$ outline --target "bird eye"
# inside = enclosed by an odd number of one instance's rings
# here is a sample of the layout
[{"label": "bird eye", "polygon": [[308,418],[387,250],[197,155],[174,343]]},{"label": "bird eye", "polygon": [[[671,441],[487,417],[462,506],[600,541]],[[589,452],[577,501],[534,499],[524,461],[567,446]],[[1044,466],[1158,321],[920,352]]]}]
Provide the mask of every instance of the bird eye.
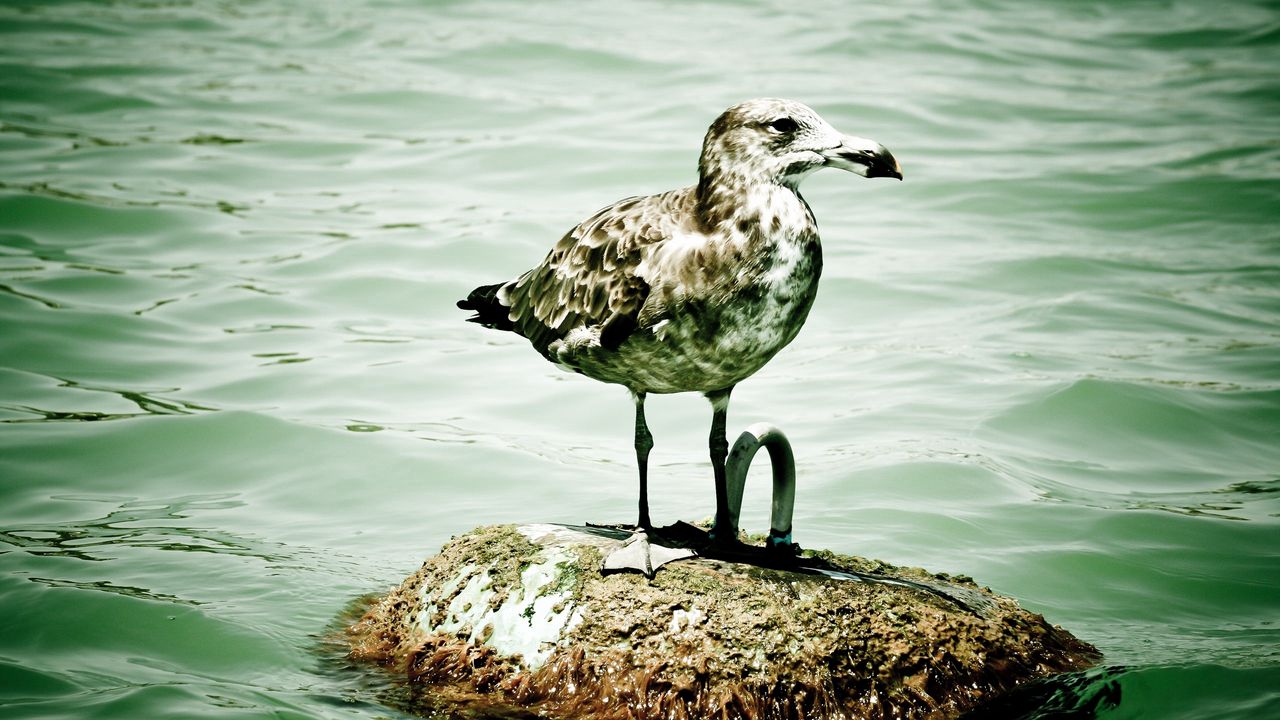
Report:
[{"label": "bird eye", "polygon": [[788,117],[781,117],[769,123],[769,127],[773,130],[780,133],[787,133],[794,132],[798,127],[797,123],[792,119]]}]

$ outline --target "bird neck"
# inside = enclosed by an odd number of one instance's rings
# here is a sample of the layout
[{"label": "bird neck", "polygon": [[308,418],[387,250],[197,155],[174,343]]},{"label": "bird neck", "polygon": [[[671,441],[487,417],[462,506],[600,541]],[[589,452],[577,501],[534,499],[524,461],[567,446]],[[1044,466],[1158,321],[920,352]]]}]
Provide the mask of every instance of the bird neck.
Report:
[{"label": "bird neck", "polygon": [[811,210],[792,183],[748,177],[730,170],[718,169],[714,172],[703,172],[695,190],[697,215],[704,232],[711,232],[718,228],[733,228],[746,235],[758,233],[764,236],[795,235],[813,231],[816,227]]}]

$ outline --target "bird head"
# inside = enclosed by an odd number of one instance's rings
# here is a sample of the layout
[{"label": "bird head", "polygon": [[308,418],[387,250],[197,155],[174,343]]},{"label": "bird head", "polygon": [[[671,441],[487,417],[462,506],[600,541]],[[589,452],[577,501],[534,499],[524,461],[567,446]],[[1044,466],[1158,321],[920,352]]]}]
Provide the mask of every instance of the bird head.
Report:
[{"label": "bird head", "polygon": [[903,178],[901,168],[891,153],[879,142],[840,133],[808,106],[791,100],[765,98],[746,101],[725,110],[710,127],[705,138],[699,168],[703,181],[715,176],[733,182],[774,182],[794,188],[810,172],[823,167],[839,168],[867,178],[882,177]]}]

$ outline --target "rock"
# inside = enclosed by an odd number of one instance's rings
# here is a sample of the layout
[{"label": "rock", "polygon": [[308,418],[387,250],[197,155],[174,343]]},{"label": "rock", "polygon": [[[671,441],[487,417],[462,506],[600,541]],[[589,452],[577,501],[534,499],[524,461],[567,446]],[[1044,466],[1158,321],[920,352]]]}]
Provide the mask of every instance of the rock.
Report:
[{"label": "rock", "polygon": [[454,539],[348,630],[352,658],[379,663],[405,675],[411,683],[449,693],[479,693],[497,707],[527,707],[542,716],[601,718],[951,718],[1020,684],[1055,673],[1086,668],[1099,659],[1096,649],[970,580],[830,553],[806,553],[811,570],[773,569],[701,558],[677,561],[663,567],[652,580],[636,574],[601,575],[601,559],[621,542],[599,531],[555,525],[483,527]]}]

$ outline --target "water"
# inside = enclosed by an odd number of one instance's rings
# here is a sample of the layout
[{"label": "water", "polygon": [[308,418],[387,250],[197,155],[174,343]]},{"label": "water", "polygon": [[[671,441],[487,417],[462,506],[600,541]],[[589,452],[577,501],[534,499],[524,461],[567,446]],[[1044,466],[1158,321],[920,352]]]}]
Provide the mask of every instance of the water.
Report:
[{"label": "water", "polygon": [[[799,453],[798,542],[972,576],[1100,646],[1107,666],[1030,696],[1019,714],[1112,718],[1280,718],[1280,10],[1270,3],[925,1],[851,7],[841,3],[634,3],[618,8],[560,3],[293,2],[5,3],[0,13],[0,694],[4,717],[402,717],[401,706],[380,676],[346,666],[328,638],[353,599],[394,585],[452,535],[487,522],[631,520],[635,495],[629,403],[621,390],[557,372],[520,340],[467,325],[451,303],[475,285],[507,278],[533,264],[566,228],[615,198],[690,184],[704,128],[725,106],[752,96],[789,96],[811,104],[841,130],[883,141],[904,164],[905,183],[819,172],[804,187],[823,229],[826,269],[817,305],[799,339],[735,393],[730,431],[766,419],[786,429]],[[655,520],[706,518],[714,505],[704,442],[710,411],[698,396],[653,397]],[[753,479],[746,496],[746,527],[766,526],[766,483]]]}]

